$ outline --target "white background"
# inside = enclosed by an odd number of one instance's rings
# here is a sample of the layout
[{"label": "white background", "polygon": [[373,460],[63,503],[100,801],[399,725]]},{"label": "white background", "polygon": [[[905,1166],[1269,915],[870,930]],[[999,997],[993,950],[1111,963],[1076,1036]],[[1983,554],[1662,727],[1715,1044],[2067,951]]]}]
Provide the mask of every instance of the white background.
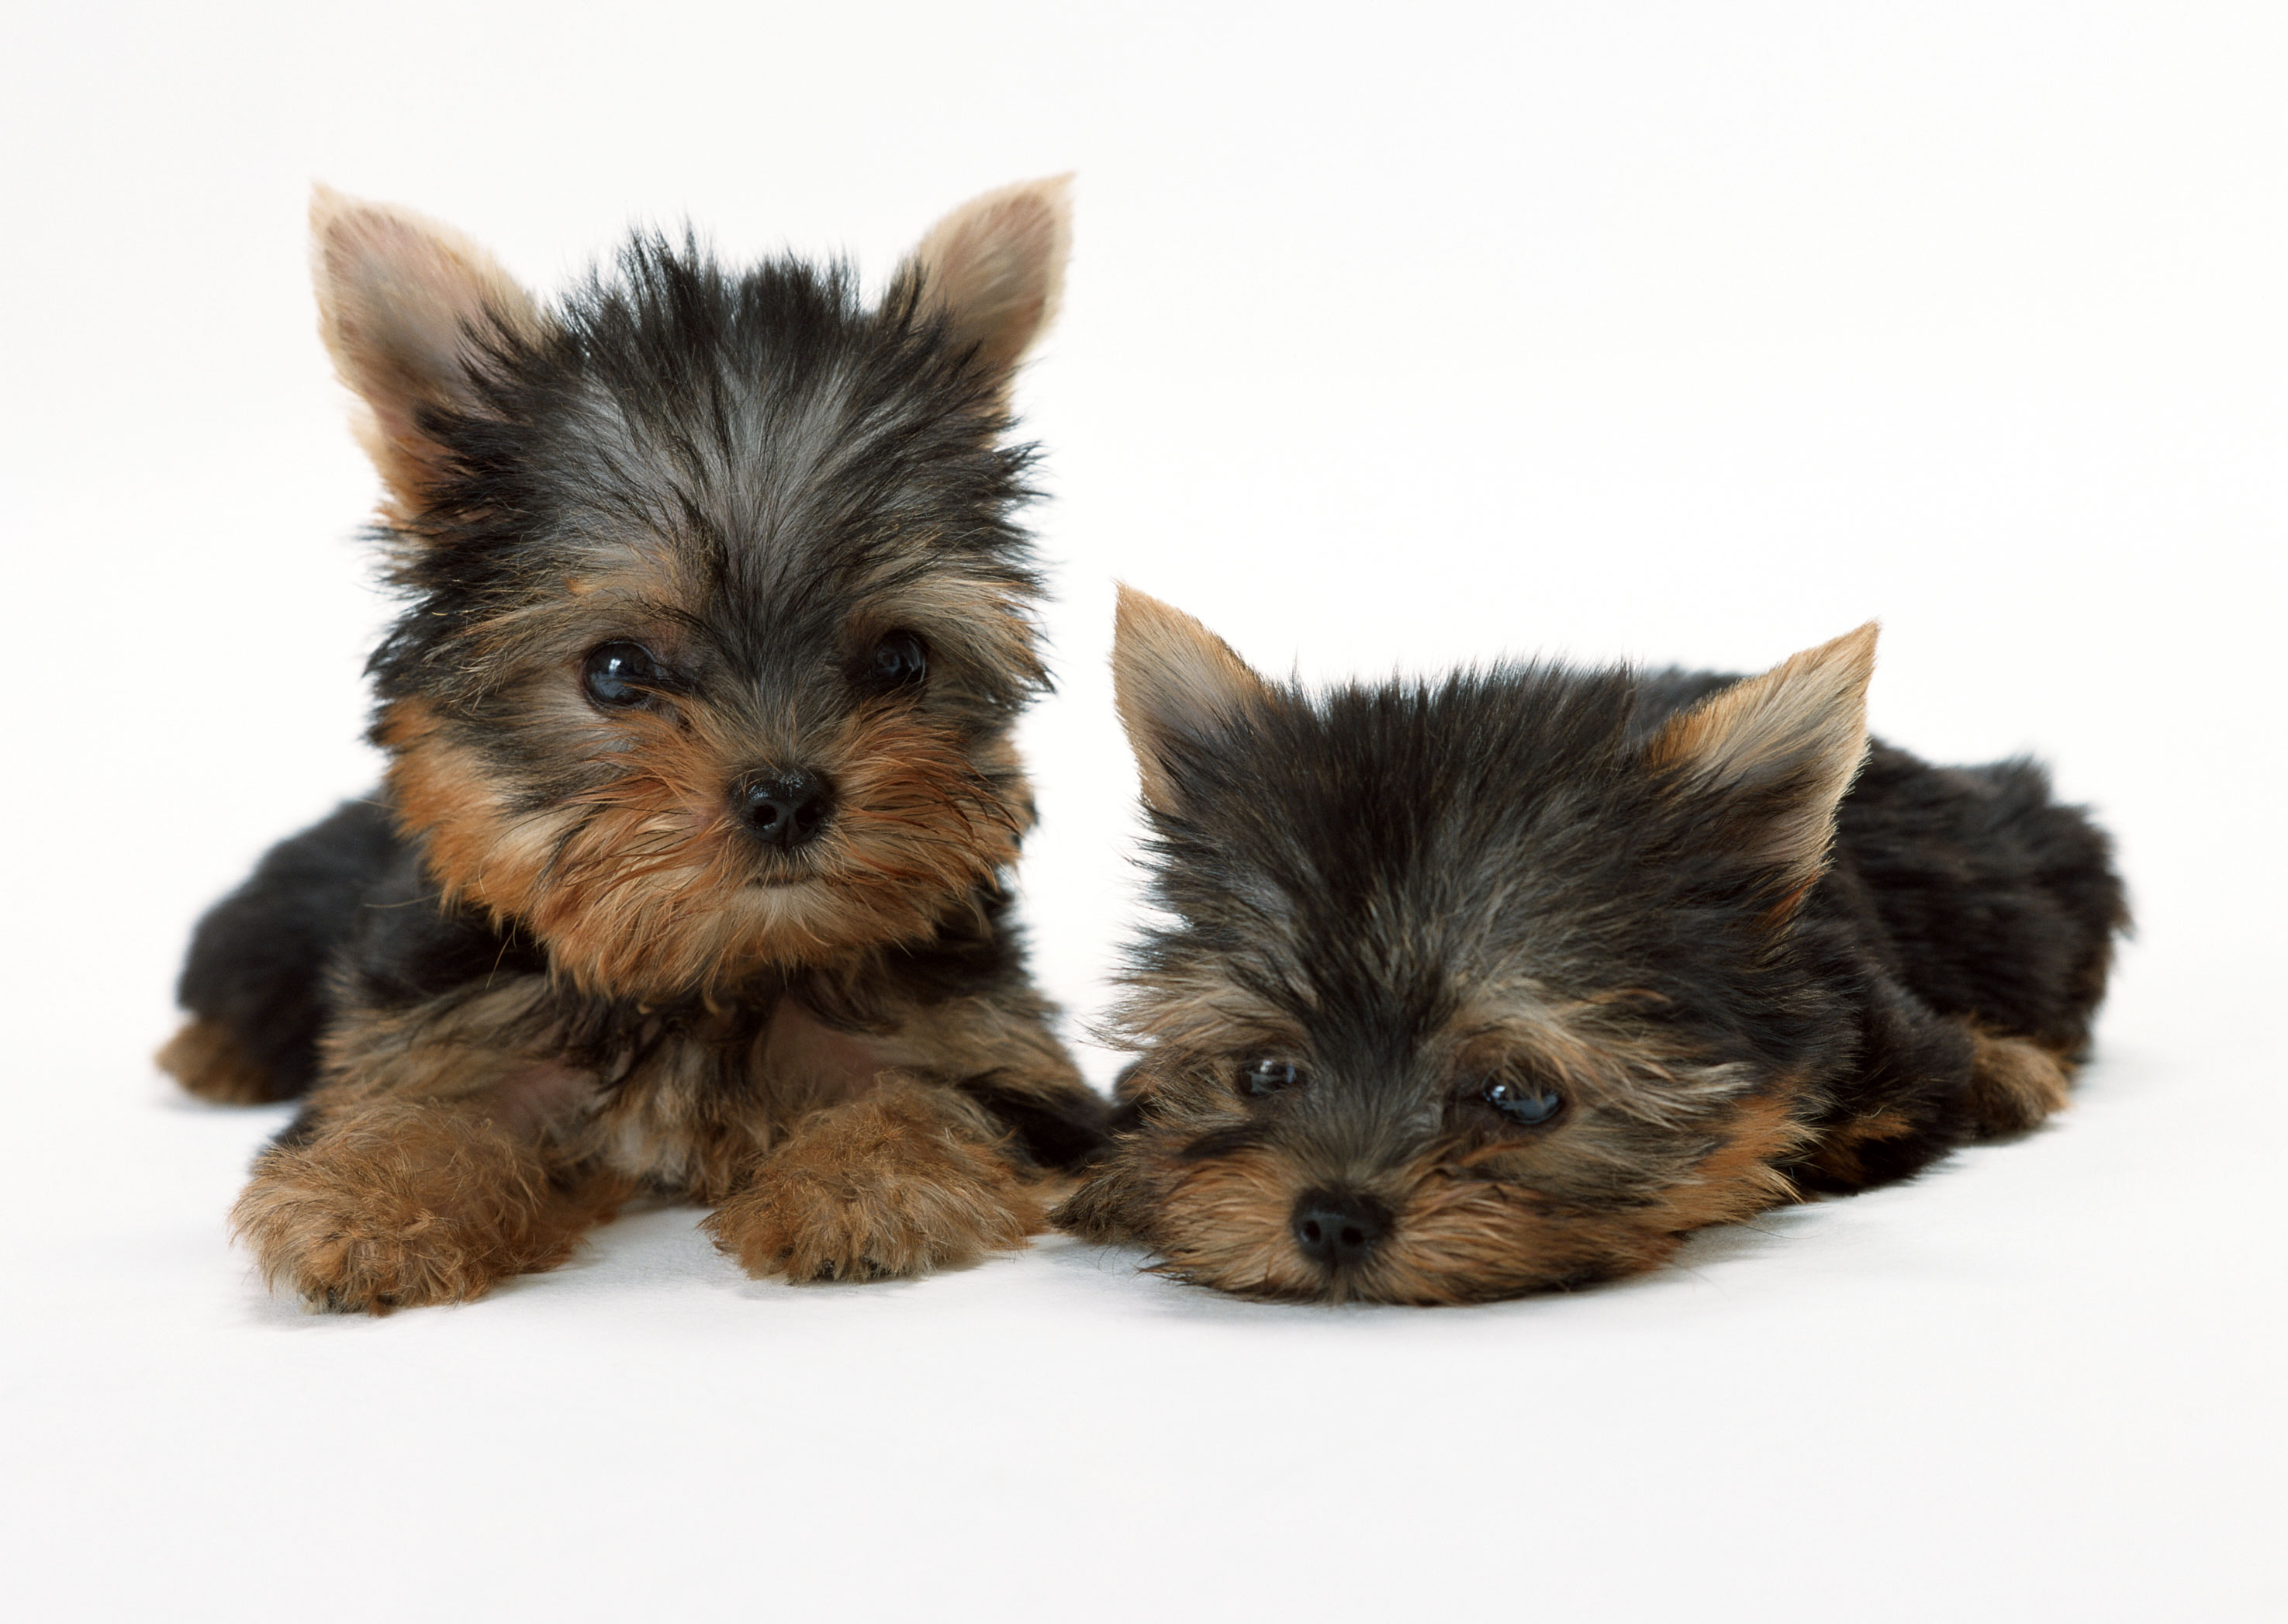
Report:
[{"label": "white background", "polygon": [[[0,527],[4,527],[6,1170],[0,1194],[0,1586],[20,1619],[852,1617],[2243,1620],[2288,1616],[2282,1557],[2284,1086],[2274,1043],[2284,908],[2276,630],[2288,494],[2288,36],[2278,8],[2163,4],[1408,8],[15,4],[0,32]],[[1026,733],[1046,816],[1024,878],[1045,978],[1080,1021],[1099,1010],[1131,896],[1132,779],[1101,672],[1116,577],[1196,611],[1267,668],[1328,676],[1540,650],[1751,669],[1880,614],[1878,730],[1942,760],[2037,749],[2117,834],[2141,917],[2075,1111],[2024,1142],[1968,1153],[1917,1184],[1705,1237],[1680,1267],[1628,1287],[1467,1311],[1322,1311],[1234,1304],[1139,1274],[1136,1256],[1061,1244],[911,1286],[798,1289],[746,1282],[672,1209],[613,1225],[572,1265],[465,1309],[327,1321],[265,1295],[221,1224],[249,1155],[283,1115],[185,1104],[150,1069],[187,926],[266,845],[371,780],[358,668],[385,610],[353,537],[373,496],[312,329],[301,216],[313,177],[457,222],[547,289],[636,221],[698,221],[727,255],[849,250],[877,276],[945,208],[991,185],[1077,168],[1078,244],[1064,318],[1021,391],[1047,463],[1059,693]]]}]

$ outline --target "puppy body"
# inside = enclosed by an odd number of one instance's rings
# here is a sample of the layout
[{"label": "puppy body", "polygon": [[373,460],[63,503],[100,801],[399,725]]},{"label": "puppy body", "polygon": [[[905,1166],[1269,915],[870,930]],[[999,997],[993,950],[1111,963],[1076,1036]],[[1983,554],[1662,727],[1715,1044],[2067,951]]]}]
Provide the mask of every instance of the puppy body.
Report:
[{"label": "puppy body", "polygon": [[2063,1104],[2125,911],[2105,839],[2026,763],[1945,770],[1865,739],[1863,697],[1874,652],[1871,626],[1753,679],[1523,667],[1314,696],[1262,681],[1188,616],[1127,593],[1115,666],[1155,834],[1155,896],[1169,919],[1136,948],[1122,1024],[1142,1054],[1122,1084],[1129,1123],[1061,1218],[1081,1234],[1151,1247],[1178,1276],[1246,1295],[1452,1303],[1574,1286],[1656,1265],[1689,1231],[1815,1192],[1848,1192],[1910,1175],[1960,1143],[2029,1128]]},{"label": "puppy body", "polygon": [[180,991],[195,1018],[161,1058],[195,1093],[226,1100],[308,1097],[298,1119],[262,1157],[234,1219],[268,1272],[324,1307],[368,1310],[475,1296],[504,1275],[560,1262],[586,1225],[642,1191],[708,1202],[717,1241],[751,1270],[809,1278],[905,1274],[1023,1241],[1061,1168],[1092,1144],[1100,1110],[1055,1040],[1009,920],[1003,881],[1034,814],[1009,730],[1045,680],[1031,612],[1040,587],[1015,520],[1030,452],[1005,446],[1010,373],[1054,307],[1068,236],[1061,182],[977,199],[925,239],[878,306],[860,301],[849,272],[783,260],[733,273],[687,246],[644,238],[557,306],[536,304],[465,238],[412,215],[321,193],[313,212],[322,334],[364,408],[359,429],[387,487],[379,536],[409,606],[372,658],[385,788],[282,846],[200,925]]}]

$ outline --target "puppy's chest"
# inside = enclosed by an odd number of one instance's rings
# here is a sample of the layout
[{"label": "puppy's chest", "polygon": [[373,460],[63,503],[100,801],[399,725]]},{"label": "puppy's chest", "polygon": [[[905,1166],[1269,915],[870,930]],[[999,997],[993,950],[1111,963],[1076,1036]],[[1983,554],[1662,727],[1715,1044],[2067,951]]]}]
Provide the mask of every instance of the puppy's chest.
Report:
[{"label": "puppy's chest", "polygon": [[710,1202],[726,1199],[754,1161],[804,1115],[867,1093],[885,1070],[912,1063],[901,1034],[854,1034],[830,1027],[793,999],[784,999],[765,1022],[696,1024],[651,1035],[602,1073],[600,1100],[588,1127],[588,1150],[612,1170],[646,1187]]}]

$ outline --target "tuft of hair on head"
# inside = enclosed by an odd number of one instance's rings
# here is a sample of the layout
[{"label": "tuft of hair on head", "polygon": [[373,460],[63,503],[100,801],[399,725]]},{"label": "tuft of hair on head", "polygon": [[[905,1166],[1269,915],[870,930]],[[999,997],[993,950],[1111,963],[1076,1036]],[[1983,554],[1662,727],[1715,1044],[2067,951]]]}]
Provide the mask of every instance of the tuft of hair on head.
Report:
[{"label": "tuft of hair on head", "polygon": [[909,256],[899,273],[900,281],[918,294],[924,307],[942,317],[957,346],[973,347],[980,365],[1009,375],[1057,313],[1071,242],[1071,174],[1014,184],[984,194],[951,210],[929,231]]},{"label": "tuft of hair on head", "polygon": [[1227,734],[1235,722],[1270,696],[1265,682],[1232,648],[1196,618],[1124,584],[1119,584],[1112,658],[1116,709],[1136,759],[1146,799],[1164,814],[1180,812],[1181,762]]},{"label": "tuft of hair on head", "polygon": [[1792,656],[1771,670],[1722,689],[1670,721],[1647,747],[1648,763],[1673,773],[1684,794],[1717,798],[1736,808],[1755,859],[1778,870],[1785,915],[1825,867],[1839,805],[1858,772],[1867,749],[1866,696],[1874,665],[1879,624],[1871,621],[1850,633]]},{"label": "tuft of hair on head", "polygon": [[484,250],[456,230],[408,210],[352,197],[321,184],[314,185],[310,210],[313,271],[322,337],[339,376],[363,403],[355,429],[394,503],[406,512],[417,509],[440,474],[442,452],[422,425],[425,412],[468,410],[478,403],[473,367],[490,333],[531,333],[541,322],[536,302]]}]

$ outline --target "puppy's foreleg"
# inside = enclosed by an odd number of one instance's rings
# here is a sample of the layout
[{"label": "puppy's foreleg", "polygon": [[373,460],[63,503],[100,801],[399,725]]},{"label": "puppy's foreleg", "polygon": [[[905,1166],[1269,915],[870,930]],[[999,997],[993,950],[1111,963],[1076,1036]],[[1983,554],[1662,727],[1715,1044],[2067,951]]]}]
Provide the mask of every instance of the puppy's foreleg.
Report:
[{"label": "puppy's foreleg", "polygon": [[406,1033],[402,1016],[390,1022],[393,1042],[373,1042],[354,1017],[332,1040],[333,1066],[295,1126],[262,1153],[231,1217],[234,1232],[252,1250],[266,1279],[290,1287],[313,1306],[342,1312],[473,1300],[508,1276],[552,1267],[571,1254],[584,1231],[608,1209],[608,1192],[575,1164],[565,1146],[565,1127],[585,1109],[593,1079],[572,1067],[475,1042],[465,1029]]},{"label": "puppy's foreleg", "polygon": [[704,1222],[719,1247],[752,1274],[803,1280],[895,1279],[971,1262],[990,1251],[1018,1248],[1047,1226],[1042,1181],[1027,1176],[1005,1148],[1005,1133],[982,1109],[951,1089],[899,1073],[886,1073],[866,1095],[808,1115],[756,1166],[749,1181]]}]

